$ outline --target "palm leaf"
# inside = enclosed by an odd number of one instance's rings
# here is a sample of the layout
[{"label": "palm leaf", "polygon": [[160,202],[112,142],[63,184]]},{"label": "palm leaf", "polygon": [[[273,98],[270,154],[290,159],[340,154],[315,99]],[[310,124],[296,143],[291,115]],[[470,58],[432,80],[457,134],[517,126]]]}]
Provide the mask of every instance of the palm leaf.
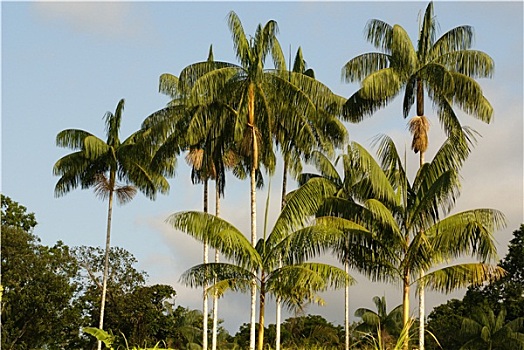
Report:
[{"label": "palm leaf", "polygon": [[431,237],[435,251],[444,259],[466,255],[476,255],[479,259],[486,260],[497,260],[496,247],[494,243],[493,234],[494,231],[504,227],[505,223],[504,215],[500,211],[489,209],[476,209],[455,214],[447,217],[441,220],[433,226],[426,230],[426,234]]},{"label": "palm leaf", "polygon": [[466,287],[470,285],[478,285],[484,282],[496,280],[504,276],[505,272],[503,269],[497,266],[480,263],[466,263],[446,267],[427,273],[421,282],[426,286],[433,290],[448,293],[457,288]]},{"label": "palm leaf", "polygon": [[188,234],[199,241],[205,241],[212,247],[220,251],[226,258],[231,259],[242,266],[249,266],[253,267],[261,264],[261,258],[246,237],[232,225],[224,220],[208,213],[187,211],[188,212],[180,212],[170,215],[165,221],[175,229],[180,230]]},{"label": "palm leaf", "polygon": [[239,291],[244,292],[250,288],[253,277],[253,273],[249,270],[233,264],[223,263],[208,263],[194,266],[184,272],[180,277],[180,281],[189,287],[194,288],[198,287],[209,286],[206,292],[211,295],[215,293],[221,296],[228,290]]},{"label": "palm leaf", "polygon": [[71,149],[76,150],[82,149],[84,145],[84,139],[89,136],[92,136],[92,134],[86,131],[77,129],[67,129],[58,133],[56,137],[56,145],[59,147],[63,147]]}]

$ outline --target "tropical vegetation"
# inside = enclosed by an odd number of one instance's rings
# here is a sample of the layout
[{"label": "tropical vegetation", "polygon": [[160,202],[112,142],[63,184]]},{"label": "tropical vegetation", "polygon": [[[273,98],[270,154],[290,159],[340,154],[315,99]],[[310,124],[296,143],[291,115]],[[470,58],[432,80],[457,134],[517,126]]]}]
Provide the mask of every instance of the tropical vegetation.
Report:
[{"label": "tropical vegetation", "polygon": [[[119,100],[115,112],[105,113],[106,139],[81,129],[65,129],[56,135],[56,146],[73,150],[54,163],[55,196],[60,197],[78,188],[91,189],[108,204],[105,247],[69,247],[60,241],[50,247],[43,245],[35,233],[36,217],[23,206],[2,194],[2,222],[1,347],[8,349],[92,349],[98,347],[133,349],[207,349],[210,339],[212,349],[406,349],[416,347],[421,349],[524,349],[524,292],[523,282],[524,225],[515,231],[506,258],[499,263],[494,234],[506,225],[503,213],[486,207],[455,212],[461,188],[460,170],[475,146],[477,133],[461,125],[455,108],[489,124],[494,111],[476,79],[492,76],[494,63],[488,54],[472,49],[473,27],[460,25],[437,38],[437,25],[431,1],[421,18],[416,45],[402,26],[371,19],[366,28],[366,37],[380,52],[365,53],[349,60],[342,68],[344,81],[361,83],[359,89],[347,99],[332,92],[306,63],[300,46],[292,66],[286,61],[278,39],[278,24],[272,20],[257,26],[252,36],[246,35],[240,19],[233,10],[226,16],[237,63],[215,60],[211,45],[207,60],[187,65],[177,76],[167,72],[159,77],[159,91],[169,97],[169,103],[145,117],[139,130],[122,141],[120,135],[125,100]],[[173,212],[166,220],[175,235],[186,234],[203,243],[203,262],[186,270],[179,279],[182,283],[202,290],[202,310],[193,310],[175,304],[176,291],[171,285],[147,284],[148,274],[135,268],[137,261],[131,252],[110,245],[114,201],[126,204],[140,191],[151,200],[168,192],[181,155],[191,168],[191,181],[204,185],[202,211]],[[421,154],[416,172],[408,171],[406,160],[390,137],[379,133],[374,142],[376,155],[355,141],[348,142],[347,122],[359,122],[384,107],[403,92],[403,118],[416,106],[416,115],[409,121],[413,152]],[[376,310],[358,306],[354,314],[359,320],[350,325],[349,296],[352,270],[371,280],[401,285],[402,303],[388,313],[385,297],[373,297]],[[225,193],[229,173],[241,180],[249,179],[250,232],[243,232],[220,215],[220,199]],[[248,292],[251,298],[249,323],[244,323],[235,335],[229,335],[218,316],[218,299],[228,292]],[[283,165],[279,211],[274,223],[268,219],[269,194],[262,233],[257,231],[257,190],[272,183],[278,161]],[[344,326],[334,325],[319,315],[306,315],[308,304],[324,304],[322,291],[345,288]],[[423,104],[428,97],[447,136],[432,158],[427,160],[429,121]],[[424,289],[446,292],[467,287],[463,301],[454,299],[435,308],[426,321],[424,307]],[[419,297],[418,327],[411,308],[411,288],[416,284]],[[276,303],[276,324],[266,324],[266,305],[272,298]],[[209,213],[209,182],[215,182],[216,214]],[[295,316],[281,322],[281,303]],[[215,249],[215,261],[209,261],[209,248]],[[212,319],[209,314],[209,295],[213,298]],[[289,191],[288,176],[298,184]],[[335,263],[325,263],[325,257],[334,257]],[[426,345],[424,339],[426,333],[433,334]]]}]

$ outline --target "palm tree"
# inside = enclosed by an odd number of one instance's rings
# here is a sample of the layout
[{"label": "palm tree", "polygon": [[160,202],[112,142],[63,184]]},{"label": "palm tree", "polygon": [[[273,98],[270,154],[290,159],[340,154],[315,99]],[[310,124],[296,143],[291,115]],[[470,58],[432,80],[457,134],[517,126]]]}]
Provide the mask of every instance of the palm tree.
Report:
[{"label": "palm tree", "polygon": [[380,333],[379,340],[380,338],[382,348],[386,348],[386,343],[390,342],[391,337],[399,338],[402,328],[402,305],[399,305],[388,313],[387,310],[386,300],[384,296],[381,298],[376,296],[372,298],[377,310],[376,312],[366,308],[360,308],[355,311],[355,316],[362,318],[363,323],[357,326],[355,330],[366,333],[372,333],[376,334]]},{"label": "palm tree", "polygon": [[[151,199],[155,198],[158,191],[165,194],[170,189],[166,179],[160,174],[151,170],[150,163],[151,155],[141,143],[142,131],[136,132],[121,142],[119,137],[119,133],[125,101],[121,98],[114,113],[106,112],[105,117],[107,142],[86,131],[77,129],[67,129],[59,132],[56,138],[57,146],[77,150],[61,158],[54,164],[53,174],[60,177],[55,187],[55,196],[59,197],[80,186],[84,189],[94,187],[95,194],[102,199],[108,199],[108,211],[102,291],[99,328],[103,329],[104,314],[108,274],[112,212],[114,195],[120,204],[124,204],[133,198],[138,189]],[[102,348],[99,340],[98,349]]]},{"label": "palm tree", "polygon": [[[462,133],[461,125],[453,108],[454,104],[474,117],[489,124],[493,114],[493,108],[483,94],[480,86],[474,78],[491,77],[494,69],[494,63],[490,56],[483,52],[471,49],[475,30],[470,26],[464,25],[453,28],[437,39],[438,24],[433,13],[433,1],[427,7],[419,31],[418,43],[415,47],[404,29],[399,25],[390,25],[380,20],[374,19],[369,21],[366,27],[366,39],[382,51],[362,54],[348,61],[342,69],[344,79],[348,82],[361,81],[361,88],[347,100],[344,110],[345,116],[353,121],[359,121],[386,105],[404,90],[403,107],[404,119],[408,116],[412,106],[416,101],[416,115],[412,123],[422,134],[426,133],[429,123],[424,114],[424,92],[426,91],[436,110],[438,118],[448,136],[454,133]],[[415,137],[412,143],[412,149],[416,152],[421,152],[421,163],[423,163],[425,149],[428,141]]]},{"label": "palm tree", "polygon": [[[423,163],[428,144],[429,121],[424,113],[424,92],[427,92],[434,105],[439,120],[448,135],[459,133],[462,137],[457,138],[457,142],[467,143],[466,135],[462,134],[462,128],[453,106],[457,106],[481,121],[490,123],[493,113],[493,108],[483,94],[481,89],[475,78],[491,77],[495,66],[492,58],[483,52],[472,49],[474,31],[472,27],[464,25],[453,28],[437,39],[438,24],[433,13],[433,2],[429,2],[419,28],[418,42],[416,48],[404,29],[398,25],[390,25],[380,20],[371,20],[366,26],[366,39],[383,52],[364,53],[347,62],[343,69],[343,76],[347,82],[362,81],[362,87],[349,98],[345,106],[345,116],[352,121],[357,121],[383,107],[404,90],[403,107],[404,118],[408,117],[412,106],[416,102],[416,116],[409,121],[409,128],[413,136],[411,147],[414,152],[420,154],[420,167]],[[424,349],[424,290],[419,287],[420,299],[420,349]]]},{"label": "palm tree", "polygon": [[[232,36],[235,53],[240,65],[223,62],[198,62],[187,67],[181,73],[179,78],[185,88],[185,95],[192,105],[204,105],[214,102],[224,104],[232,116],[232,127],[234,139],[240,150],[244,167],[250,172],[251,239],[253,248],[257,243],[256,216],[256,188],[261,182],[260,164],[262,164],[271,174],[274,170],[275,158],[273,151],[271,131],[274,127],[275,116],[285,101],[296,110],[306,115],[314,113],[317,105],[325,105],[334,98],[323,94],[325,87],[315,83],[314,79],[301,79],[306,82],[299,88],[290,81],[289,74],[285,72],[285,63],[281,48],[276,36],[278,29],[277,23],[271,19],[263,26],[258,24],[254,37],[247,39],[240,20],[235,12],[229,12],[228,23]],[[253,280],[251,299],[251,314],[250,347],[255,348],[255,330],[256,284]],[[265,62],[268,55],[273,58],[274,69],[265,69]],[[295,128],[301,128],[296,118],[287,118],[288,123],[295,123]],[[314,101],[310,96],[316,96]],[[308,95],[304,92],[307,87]]]},{"label": "palm tree", "polygon": [[[208,184],[210,179],[214,179],[216,186],[216,213],[218,217],[219,198],[224,195],[226,169],[233,168],[238,163],[236,154],[233,148],[232,131],[228,122],[231,118],[227,116],[228,110],[219,101],[212,101],[208,104],[196,105],[191,105],[189,100],[183,95],[188,89],[184,81],[171,74],[166,73],[161,75],[159,87],[160,91],[170,96],[171,100],[167,107],[149,117],[144,123],[144,127],[153,128],[154,132],[158,134],[169,130],[160,142],[161,146],[157,152],[158,157],[169,159],[173,153],[177,154],[182,150],[188,148],[188,152],[185,158],[187,162],[192,168],[191,177],[193,183],[204,183],[204,212],[208,212]],[[203,348],[207,350],[207,293],[203,293],[203,325],[204,331]],[[217,321],[217,298],[213,299],[213,325],[212,350],[216,349]],[[210,46],[206,63],[212,68],[220,68],[220,62],[215,66],[212,46]],[[208,263],[208,247],[207,242],[203,242],[203,257],[204,263]],[[185,120],[186,126],[181,135],[177,130],[181,120]],[[235,170],[235,175],[242,178],[244,175],[240,168]],[[219,256],[215,252],[215,261]]]},{"label": "palm tree", "polygon": [[520,317],[508,322],[505,321],[506,313],[506,309],[503,307],[497,316],[492,309],[476,308],[470,317],[463,317],[462,323],[461,332],[468,340],[459,350],[477,349],[498,350],[512,349],[517,350],[524,350],[524,334],[521,330],[524,325],[524,317]]},{"label": "palm tree", "polygon": [[318,183],[303,187],[292,196],[281,213],[269,235],[258,241],[254,248],[242,233],[227,221],[205,213],[193,212],[174,213],[166,220],[176,229],[181,230],[202,241],[206,240],[232,262],[228,263],[213,263],[197,265],[184,273],[182,279],[188,286],[195,287],[218,281],[209,289],[222,295],[226,290],[245,291],[251,287],[254,278],[257,282],[260,292],[259,311],[258,349],[262,350],[263,344],[266,294],[270,293],[281,298],[288,308],[301,308],[304,301],[324,303],[318,293],[331,286],[336,288],[343,285],[351,278],[342,270],[326,264],[310,262],[306,260],[327,249],[334,237],[343,233],[337,230],[330,229],[325,225],[305,226],[308,217],[314,213],[321,202],[320,197],[313,198],[311,188],[317,185],[323,186],[328,194],[333,190],[328,182]]},{"label": "palm tree", "polygon": [[[350,220],[371,232],[373,240],[360,241],[353,235],[353,249],[345,249],[342,241],[335,249],[341,253],[348,251],[355,267],[373,279],[389,282],[401,282],[403,287],[403,326],[410,323],[409,307],[409,293],[411,284],[418,282],[437,291],[448,292],[454,289],[500,277],[504,270],[487,263],[467,263],[448,265],[457,257],[477,257],[481,262],[496,259],[496,251],[492,232],[505,225],[503,214],[494,209],[475,209],[455,214],[442,219],[452,208],[458,195],[459,186],[457,170],[465,159],[468,149],[457,147],[453,136],[445,142],[431,163],[424,164],[410,184],[395,146],[389,137],[383,136],[377,139],[382,170],[389,180],[394,191],[394,201],[387,185],[375,187],[385,191],[380,197],[372,193],[358,203],[342,198],[327,200],[321,208],[321,214],[328,213],[334,217],[330,225],[343,229],[340,219]],[[375,252],[371,260],[366,260],[366,249],[371,249]],[[427,271],[435,269],[422,278],[415,278],[421,270]],[[375,161],[366,155],[364,164],[371,164]],[[364,176],[362,183],[364,185],[368,180]]]},{"label": "palm tree", "polygon": [[[421,167],[411,185],[397,151],[391,139],[384,136],[377,139],[379,157],[385,170],[397,191],[398,200],[395,206],[381,208],[379,214],[384,225],[385,241],[388,246],[393,248],[395,260],[388,268],[403,282],[403,325],[409,323],[409,290],[411,284],[417,282],[422,286],[445,292],[470,284],[477,284],[500,277],[503,273],[502,268],[486,263],[497,259],[493,233],[506,224],[503,214],[493,209],[474,209],[446,216],[453,207],[459,194],[458,170],[469,151],[468,147],[457,147],[456,138],[461,136],[455,135],[446,141],[435,156],[431,163],[426,163]],[[437,268],[435,267],[449,264],[453,259],[464,256],[475,257],[483,263],[465,263]],[[421,277],[420,271],[434,270]],[[412,277],[419,276],[418,280]]]},{"label": "palm tree", "polygon": [[[334,164],[327,156],[320,152],[314,151],[308,161],[316,167],[320,174],[306,173],[301,174],[298,179],[300,186],[312,179],[320,177],[330,182],[336,190],[326,200],[326,204],[318,211],[316,216],[339,215],[338,206],[353,208],[353,215],[346,218],[366,227],[368,233],[373,231],[373,227],[368,227],[367,223],[359,219],[360,213],[365,209],[360,206],[368,199],[376,197],[385,201],[392,201],[394,197],[394,192],[384,172],[367,151],[355,141],[348,145],[346,153],[339,156]],[[368,240],[361,241],[351,234],[355,231],[350,231],[335,247],[335,253],[348,272],[351,267],[355,267],[365,274],[370,274],[373,267],[372,247]],[[345,348],[349,350],[350,344],[349,315],[349,284],[345,288]],[[339,162],[343,164],[343,173],[339,174],[337,168]]]},{"label": "palm tree", "polygon": [[[309,158],[315,149],[319,149],[329,154],[334,154],[334,148],[341,146],[347,140],[347,130],[337,117],[341,107],[345,99],[336,96],[327,89],[323,89],[323,95],[333,94],[333,99],[328,106],[317,106],[317,113],[310,115],[297,114],[296,106],[292,106],[284,101],[280,112],[275,120],[274,135],[276,147],[280,148],[283,160],[282,190],[281,201],[281,209],[285,206],[287,190],[287,177],[289,171],[295,178],[302,170],[302,158]],[[289,71],[289,80],[299,87],[306,85],[305,91],[308,91],[307,85],[322,85],[309,80],[315,78],[313,69],[308,68],[303,56],[301,47],[299,47],[296,54],[292,70]],[[281,303],[277,296],[276,301],[276,337],[275,342],[276,350],[280,350],[281,316]],[[296,128],[296,120],[300,121],[301,128]],[[294,120],[291,124],[288,119]]]}]

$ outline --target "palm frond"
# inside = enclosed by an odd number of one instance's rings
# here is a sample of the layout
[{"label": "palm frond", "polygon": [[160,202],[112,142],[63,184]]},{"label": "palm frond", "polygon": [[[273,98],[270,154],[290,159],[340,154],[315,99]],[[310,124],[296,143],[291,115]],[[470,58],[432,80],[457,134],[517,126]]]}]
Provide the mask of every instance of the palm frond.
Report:
[{"label": "palm frond", "polygon": [[329,288],[340,288],[346,285],[346,283],[353,284],[354,279],[341,269],[327,264],[317,263],[304,263],[285,266],[274,272],[266,284],[267,290],[276,296],[280,296],[285,304],[289,309],[300,309],[305,302],[316,303],[321,305],[325,302],[318,293],[326,290]]},{"label": "palm frond", "polygon": [[79,150],[83,148],[85,138],[89,136],[93,136],[92,134],[86,131],[77,129],[67,129],[58,133],[56,137],[56,144],[58,147],[62,147],[71,149],[75,150]]},{"label": "palm frond", "polygon": [[479,83],[466,75],[458,73],[452,74],[454,84],[454,89],[452,97],[452,101],[464,111],[468,114],[486,123],[490,123],[494,112],[492,106],[483,94]]},{"label": "palm frond", "polygon": [[462,25],[453,28],[442,35],[432,46],[429,53],[429,58],[432,59],[438,59],[438,58],[448,54],[470,49],[472,45],[474,37],[474,27],[467,25]]},{"label": "palm frond", "polygon": [[426,230],[426,234],[431,238],[435,250],[443,259],[468,255],[475,255],[480,259],[489,261],[493,261],[497,259],[496,247],[493,233],[497,230],[505,226],[505,221],[504,216],[500,211],[489,209],[475,209],[458,213],[445,218]]},{"label": "palm frond", "polygon": [[261,258],[244,235],[232,225],[226,221],[213,215],[202,212],[187,211],[185,212],[180,212],[170,215],[165,221],[175,229],[183,231],[199,241],[205,241],[212,247],[220,251],[226,258],[231,259],[242,266],[258,266],[262,263]]},{"label": "palm frond", "polygon": [[493,281],[498,279],[505,275],[505,270],[498,266],[480,263],[466,263],[446,267],[427,273],[421,282],[426,286],[433,290],[441,292],[448,293],[458,288],[462,288],[471,285],[478,285],[484,282]]},{"label": "palm frond", "polygon": [[369,99],[375,101],[379,100],[390,101],[399,94],[402,86],[402,83],[397,73],[397,71],[392,68],[385,68],[368,75],[362,82],[360,92],[361,96],[365,99]]},{"label": "palm frond", "polygon": [[375,48],[380,49],[386,53],[389,53],[391,49],[391,43],[393,35],[393,27],[385,22],[377,19],[371,19],[366,25],[365,32],[366,40],[372,44]]},{"label": "palm frond", "polygon": [[[87,159],[94,161],[103,155],[109,152],[111,148],[107,143],[95,136],[89,135],[84,140],[83,151]],[[114,154],[114,150],[110,153]]]},{"label": "palm frond", "polygon": [[228,16],[228,26],[230,30],[233,42],[236,57],[240,61],[242,66],[245,67],[249,66],[251,58],[250,55],[250,48],[249,43],[247,39],[241,22],[238,16],[235,12],[231,11]]},{"label": "palm frond", "polygon": [[165,73],[160,76],[159,81],[159,92],[164,94],[174,99],[178,98],[182,95],[179,89],[179,78],[169,73]]},{"label": "palm frond", "polygon": [[460,51],[451,52],[435,58],[435,62],[445,65],[450,70],[462,74],[472,78],[492,78],[495,68],[495,64],[493,59],[489,55],[484,52],[476,50],[462,50]]},{"label": "palm frond", "polygon": [[359,82],[365,79],[369,75],[378,71],[389,67],[389,63],[391,58],[388,54],[376,52],[369,53],[365,53],[357,56],[348,61],[342,68],[342,80],[348,83]]},{"label": "palm frond", "polygon": [[294,192],[287,200],[285,206],[278,217],[271,234],[278,236],[282,236],[288,232],[303,227],[306,222],[313,216],[325,199],[335,193],[336,189],[332,182],[322,178],[313,178]]},{"label": "palm frond", "polygon": [[233,264],[223,263],[208,263],[194,266],[187,270],[181,275],[180,280],[183,283],[187,286],[193,288],[205,286],[208,286],[207,293],[211,294],[218,293],[221,297],[227,290],[240,291],[245,291],[249,289],[254,274],[248,269]]}]

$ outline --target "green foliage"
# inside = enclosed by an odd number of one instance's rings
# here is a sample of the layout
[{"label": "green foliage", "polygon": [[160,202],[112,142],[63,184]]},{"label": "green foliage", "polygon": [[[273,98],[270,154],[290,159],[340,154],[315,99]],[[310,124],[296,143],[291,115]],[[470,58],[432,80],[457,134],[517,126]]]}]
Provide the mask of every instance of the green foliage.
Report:
[{"label": "green foliage", "polygon": [[511,320],[524,316],[524,259],[521,258],[524,256],[524,224],[522,224],[519,229],[514,231],[512,240],[509,243],[508,253],[505,257],[498,265],[506,271],[506,275],[494,282],[483,286],[474,286],[469,288],[464,298],[464,302],[470,305],[478,304],[480,300],[485,300],[492,306],[496,312],[500,312],[500,306],[504,305],[507,311],[506,319]]},{"label": "green foliage", "polygon": [[[304,349],[333,350],[342,348],[344,343],[344,331],[342,326],[333,324],[320,315],[307,315],[303,316],[291,317],[281,323],[281,349]],[[243,349],[249,346],[249,324],[243,323],[234,337],[234,341],[239,347]],[[264,333],[264,349],[271,349],[275,342],[275,324],[269,324]]]},{"label": "green foliage", "polygon": [[[105,320],[105,328],[112,331],[115,336],[113,342],[114,346],[124,346],[126,342],[138,345],[154,344],[160,341],[171,341],[175,333],[173,312],[175,292],[171,286],[165,285],[144,286],[147,276],[145,272],[136,270],[134,266],[137,262],[136,258],[123,248],[112,247],[109,256],[109,277],[107,287],[107,297]],[[82,267],[82,273],[78,276],[83,286],[82,292],[76,303],[85,316],[84,324],[95,325],[100,307],[100,293],[104,260],[103,249],[83,246],[74,249],[75,255]]]},{"label": "green foliage", "polygon": [[1,209],[10,215],[2,216],[3,225],[1,232],[1,264],[3,293],[1,303],[2,327],[2,336],[1,345],[2,349],[30,349],[48,346],[56,348],[70,348],[75,346],[75,339],[78,335],[81,319],[77,309],[71,306],[79,286],[74,280],[79,267],[77,262],[67,246],[60,242],[51,247],[41,245],[38,237],[26,230],[31,230],[36,224],[33,214],[25,214],[25,207],[7,198],[2,197],[2,204],[8,204]]},{"label": "green foliage", "polygon": [[503,306],[497,315],[490,307],[485,308],[474,308],[468,317],[462,317],[462,323],[461,332],[465,342],[460,349],[463,350],[474,350],[483,348],[493,350],[520,350],[524,349],[524,333],[522,332],[524,324],[524,317],[517,318],[511,321],[506,321],[506,310]]},{"label": "green foliage", "polygon": [[462,301],[457,299],[452,299],[443,304],[436,306],[428,316],[427,329],[434,334],[441,347],[439,347],[433,339],[428,339],[426,346],[427,350],[445,349],[454,350],[459,349],[463,341],[461,334],[458,330],[460,330],[462,322],[462,317],[466,315],[467,309]]},{"label": "green foliage", "polygon": [[105,331],[98,328],[92,327],[84,327],[83,330],[86,333],[95,337],[97,340],[102,341],[105,346],[110,349],[113,349],[112,345],[114,341],[114,335],[111,334]]},{"label": "green foliage", "polygon": [[[510,242],[507,255],[498,265],[506,269],[507,274],[498,280],[482,285],[469,287],[466,294],[462,300],[452,300],[435,308],[428,317],[428,327],[435,335],[444,349],[459,349],[467,340],[463,333],[455,331],[461,328],[464,319],[475,319],[486,324],[492,335],[501,329],[494,326],[495,315],[503,315],[506,323],[524,319],[524,297],[522,293],[523,284],[522,273],[522,254],[524,254],[524,224],[514,232],[514,237]],[[428,349],[438,349],[431,339],[428,343]],[[488,319],[494,319],[490,326]],[[486,321],[481,321],[481,316]],[[518,346],[509,344],[508,346]]]},{"label": "green foliage", "polygon": [[10,197],[0,194],[1,198],[1,224],[2,228],[9,227],[14,227],[19,228],[26,232],[31,232],[37,224],[34,213],[27,213],[27,208],[14,201]]},{"label": "green foliage", "polygon": [[[97,340],[102,341],[107,348],[112,350],[114,349],[112,346],[115,338],[114,335],[98,328],[92,327],[86,327],[82,329],[86,333],[96,338]],[[159,342],[153,347],[141,348],[137,347],[129,348],[126,343],[126,350],[169,350],[172,348],[163,348],[159,347]]]},{"label": "green foliage", "polygon": [[403,327],[402,324],[402,305],[399,305],[388,313],[385,296],[381,298],[374,296],[373,301],[377,309],[377,312],[366,308],[358,308],[355,312],[355,316],[362,318],[362,323],[355,328],[355,331],[371,335],[381,342],[380,346],[385,348],[386,344],[394,344],[400,335]]},{"label": "green foliage", "polygon": [[424,116],[424,91],[433,103],[438,118],[448,137],[459,134],[461,143],[465,140],[463,130],[453,107],[457,106],[467,113],[480,120],[489,123],[493,114],[493,108],[484,95],[480,86],[474,79],[478,78],[491,77],[494,69],[493,59],[484,52],[472,49],[474,31],[472,27],[466,25],[455,27],[437,38],[438,25],[433,9],[433,2],[428,3],[419,29],[417,44],[413,43],[404,29],[399,24],[391,25],[379,19],[371,19],[366,26],[366,39],[380,51],[362,54],[348,61],[342,69],[343,78],[348,82],[361,82],[361,88],[347,100],[344,110],[344,115],[349,121],[357,122],[386,106],[403,91],[403,117],[408,117],[412,106],[416,103],[416,116]]},{"label": "green foliage", "polygon": [[[119,134],[124,108],[124,99],[121,99],[118,104],[114,113],[110,112],[105,113],[106,133],[107,141],[105,141],[86,131],[78,129],[67,129],[58,133],[56,137],[56,146],[68,148],[74,151],[58,160],[53,167],[53,173],[60,177],[55,187],[55,196],[61,196],[80,186],[83,189],[94,188],[96,193],[104,198],[113,192],[122,203],[127,201],[134,195],[130,190],[135,187],[153,200],[156,196],[157,192],[166,193],[169,188],[167,181],[162,175],[154,171],[149,167],[151,158],[150,150],[141,143],[144,135],[140,132],[136,132],[121,142]],[[124,185],[119,185],[116,181],[122,181]]]}]

